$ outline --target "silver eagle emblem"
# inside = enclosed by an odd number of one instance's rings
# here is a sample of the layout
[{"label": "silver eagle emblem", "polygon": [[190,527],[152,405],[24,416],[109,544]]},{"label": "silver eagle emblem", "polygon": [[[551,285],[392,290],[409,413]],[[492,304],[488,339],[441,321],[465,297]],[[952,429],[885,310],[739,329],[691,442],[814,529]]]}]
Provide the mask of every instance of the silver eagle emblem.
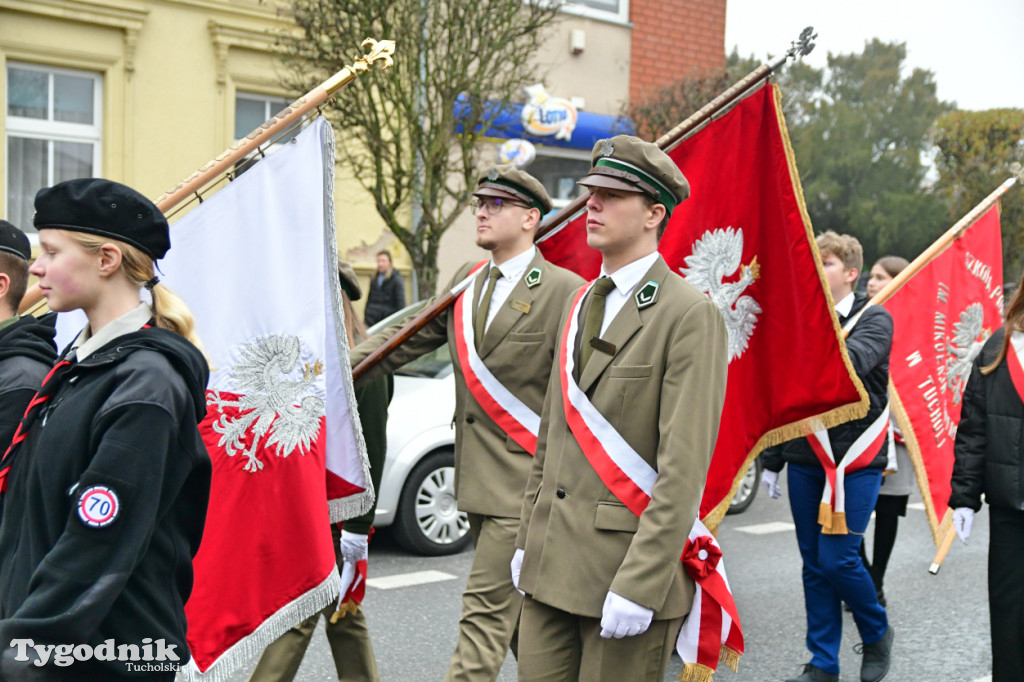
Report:
[{"label": "silver eagle emblem", "polygon": [[[216,389],[209,392],[206,403],[217,407],[221,417],[211,427],[222,436],[218,444],[224,447],[228,456],[234,456],[240,452],[249,459],[242,469],[251,472],[262,470],[265,464],[255,455],[260,441],[266,436],[265,448],[275,447],[276,456],[286,457],[298,449],[304,455],[316,440],[325,411],[324,401],[310,390],[317,378],[324,370],[319,359],[312,365],[306,364],[301,370],[301,377],[297,378],[301,346],[298,336],[270,335],[249,342],[241,348],[242,361],[231,368],[230,374],[242,396],[237,400],[224,399]],[[238,416],[232,417],[224,412],[225,407],[238,408]],[[252,444],[246,449],[245,442],[251,430]]]},{"label": "silver eagle emblem", "polygon": [[980,353],[985,342],[992,334],[983,328],[984,314],[982,303],[973,303],[961,312],[959,320],[953,324],[953,336],[947,344],[949,355],[947,359],[947,384],[952,393],[953,404],[960,403],[975,359]]},{"label": "silver eagle emblem", "polygon": [[[694,244],[692,254],[685,258],[685,266],[679,269],[681,274],[691,285],[707,294],[720,310],[724,318],[728,336],[729,362],[742,355],[747,348],[762,309],[754,297],[742,293],[759,277],[760,267],[755,256],[749,265],[742,265],[743,233],[741,228],[729,227],[712,231],[708,230]],[[740,278],[733,282],[725,282],[725,278],[733,276],[739,268]]]}]

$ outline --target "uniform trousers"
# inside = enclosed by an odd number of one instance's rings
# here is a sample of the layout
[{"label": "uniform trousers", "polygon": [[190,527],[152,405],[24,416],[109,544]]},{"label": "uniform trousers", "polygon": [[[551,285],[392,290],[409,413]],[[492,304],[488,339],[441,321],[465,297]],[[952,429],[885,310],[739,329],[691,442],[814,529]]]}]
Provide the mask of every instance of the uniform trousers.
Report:
[{"label": "uniform trousers", "polygon": [[990,541],[988,571],[991,636],[993,660],[992,682],[1019,682],[1024,679],[1024,511],[989,506],[990,520]]},{"label": "uniform trousers", "polygon": [[845,475],[845,513],[849,533],[842,535],[824,534],[817,520],[826,478],[825,470],[818,466],[807,466],[788,463],[789,498],[803,565],[802,573],[807,621],[806,645],[812,656],[810,663],[829,673],[838,674],[843,619],[841,602],[846,602],[850,607],[863,642],[869,644],[879,641],[886,633],[888,625],[886,610],[879,604],[873,580],[859,555],[859,548],[878,494],[882,472],[876,469],[864,469]]},{"label": "uniform trousers", "polygon": [[515,541],[519,526],[519,519],[487,516],[469,513],[468,517],[475,548],[474,559],[463,595],[458,641],[445,678],[446,682],[488,682],[496,679],[504,662],[508,649],[517,654],[519,620],[522,602],[522,597],[512,584],[510,566],[515,549]]},{"label": "uniform trousers", "polygon": [[683,618],[653,621],[647,631],[639,635],[617,639],[600,637],[601,628],[600,619],[575,615],[536,601],[529,596],[524,599],[520,633],[519,682],[623,682],[663,682],[668,665]]}]

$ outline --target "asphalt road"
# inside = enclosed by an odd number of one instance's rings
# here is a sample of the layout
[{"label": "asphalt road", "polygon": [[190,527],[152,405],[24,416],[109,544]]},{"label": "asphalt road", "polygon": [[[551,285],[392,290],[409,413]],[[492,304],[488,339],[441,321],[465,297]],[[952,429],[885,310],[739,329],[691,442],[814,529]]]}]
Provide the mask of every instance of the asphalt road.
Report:
[{"label": "asphalt road", "polygon": [[[988,512],[978,514],[969,546],[956,542],[938,576],[927,573],[935,550],[919,498],[913,498],[900,530],[886,577],[889,618],[895,630],[894,661],[887,679],[896,682],[987,682],[991,671],[986,580]],[[743,626],[747,646],[737,675],[723,667],[716,676],[718,682],[762,682],[795,676],[809,656],[804,647],[804,604],[800,578],[800,561],[786,497],[772,501],[761,492],[747,513],[727,517],[718,532]],[[460,594],[470,567],[471,550],[451,557],[427,558],[408,555],[383,532],[376,536],[370,552],[370,583],[364,605],[383,682],[438,682],[443,679],[457,636]],[[336,677],[322,628],[318,630],[296,679],[330,682]],[[845,614],[841,661],[843,682],[859,680],[859,657],[852,649],[859,640],[851,615]],[[509,656],[498,679],[504,682],[516,680],[515,661]],[[674,680],[682,665],[674,656],[665,680]],[[230,679],[243,682],[253,665]],[[390,578],[390,586],[374,579]],[[412,584],[430,578],[436,582]]]}]

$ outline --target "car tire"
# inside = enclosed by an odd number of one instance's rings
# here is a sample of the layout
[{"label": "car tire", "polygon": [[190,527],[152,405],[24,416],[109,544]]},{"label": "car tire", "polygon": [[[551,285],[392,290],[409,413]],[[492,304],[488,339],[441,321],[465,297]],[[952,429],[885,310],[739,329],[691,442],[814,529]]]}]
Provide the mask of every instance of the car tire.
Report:
[{"label": "car tire", "polygon": [[468,519],[465,513],[457,510],[454,483],[454,452],[445,448],[428,454],[413,469],[406,480],[402,490],[394,526],[394,538],[407,550],[424,556],[437,556],[453,554],[463,551],[471,542]]},{"label": "car tire", "polygon": [[748,469],[730,503],[727,514],[738,514],[747,510],[753,502],[760,486],[763,464],[758,456]]}]

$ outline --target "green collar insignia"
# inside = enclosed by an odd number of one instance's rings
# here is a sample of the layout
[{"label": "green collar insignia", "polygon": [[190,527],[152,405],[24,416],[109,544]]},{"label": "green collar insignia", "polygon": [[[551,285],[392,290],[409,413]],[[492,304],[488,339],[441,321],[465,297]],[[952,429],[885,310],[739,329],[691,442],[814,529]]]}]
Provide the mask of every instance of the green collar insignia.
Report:
[{"label": "green collar insignia", "polygon": [[635,294],[635,298],[638,309],[643,309],[652,305],[656,302],[659,286],[658,282],[649,281]]},{"label": "green collar insignia", "polygon": [[524,280],[527,287],[532,288],[537,285],[540,284],[542,276],[542,270],[538,267],[534,267],[526,274]]}]

